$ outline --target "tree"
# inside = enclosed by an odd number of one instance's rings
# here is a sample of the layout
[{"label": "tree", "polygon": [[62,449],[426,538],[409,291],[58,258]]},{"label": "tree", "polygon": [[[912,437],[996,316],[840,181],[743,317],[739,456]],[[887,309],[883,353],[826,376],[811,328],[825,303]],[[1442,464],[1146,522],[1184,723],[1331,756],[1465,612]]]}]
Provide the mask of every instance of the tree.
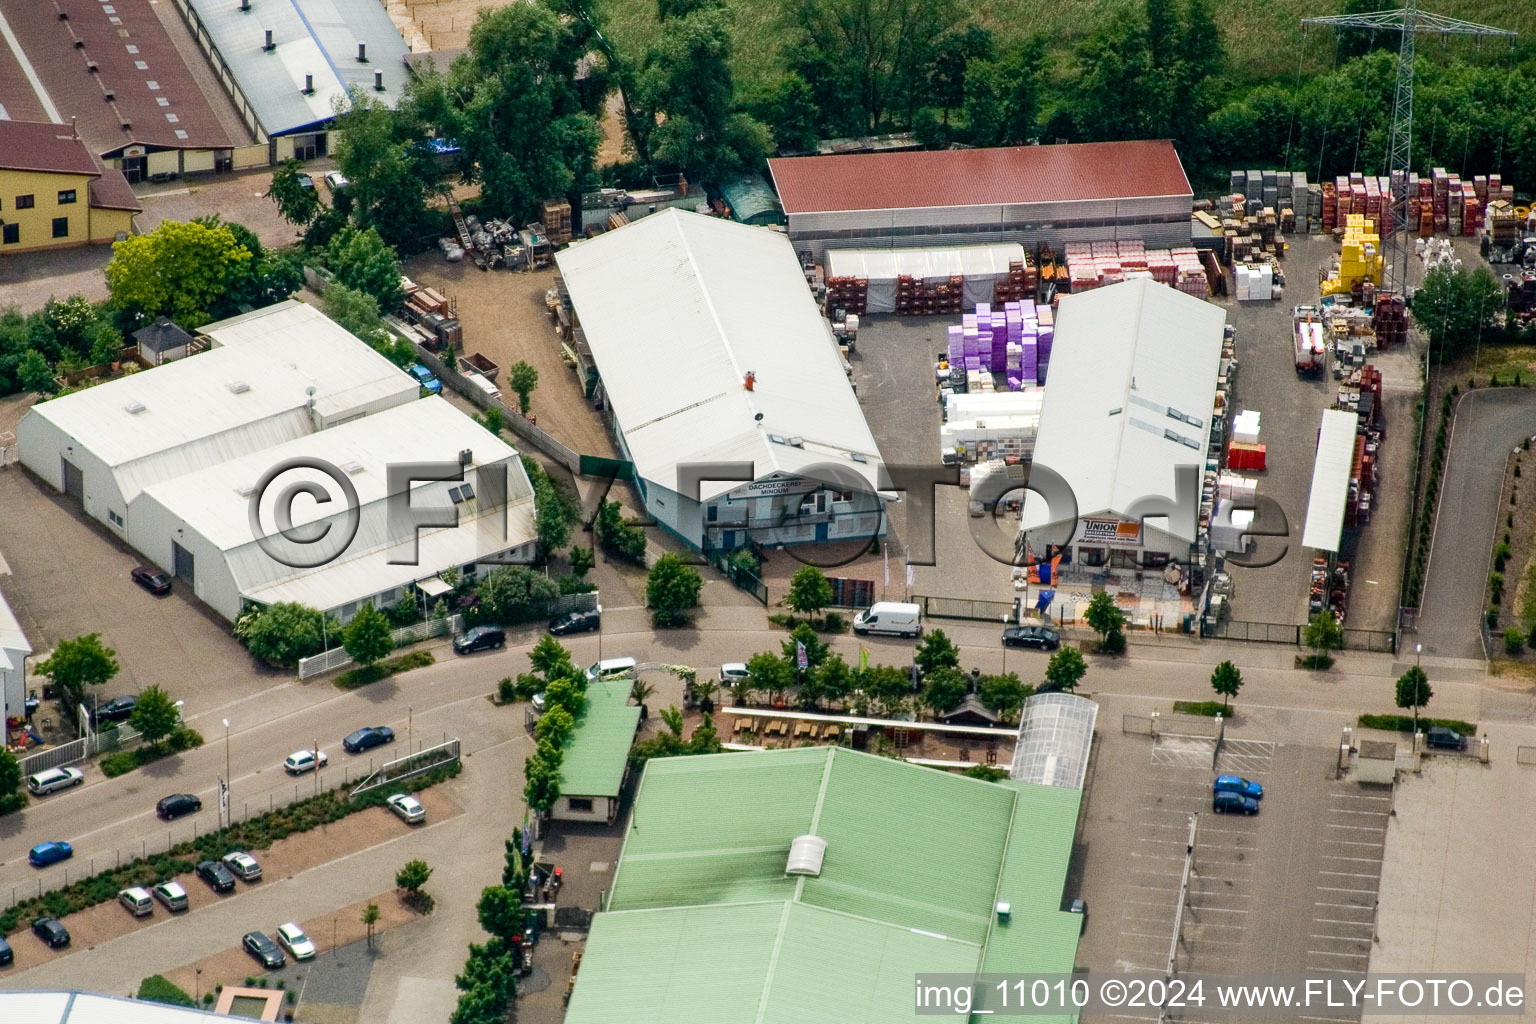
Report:
[{"label": "tree", "polygon": [[945,666],[925,675],[922,702],[932,710],[936,717],[951,711],[960,706],[968,692],[968,684],[964,675],[958,668]]},{"label": "tree", "polygon": [[396,878],[397,887],[403,889],[411,899],[418,899],[423,895],[422,890],[434,871],[423,859],[413,859],[406,862],[397,873]]},{"label": "tree", "polygon": [[290,223],[303,228],[308,225],[321,213],[321,205],[314,184],[303,174],[299,161],[291,158],[286,160],[274,171],[267,196],[277,204],[280,214]]},{"label": "tree", "polygon": [[594,553],[591,547],[572,546],[569,553],[572,574],[579,578],[583,578],[594,566]]},{"label": "tree", "polygon": [[[745,703],[745,696],[755,691],[767,694],[771,703],[776,703],[792,685],[795,677],[794,670],[786,660],[768,652],[761,652],[752,656],[746,663],[748,674],[747,684],[742,691],[737,692],[738,703]],[[742,684],[733,684],[733,692]]]},{"label": "tree", "polygon": [[491,571],[478,584],[476,588],[485,617],[498,623],[511,624],[541,618],[547,615],[550,605],[559,595],[558,586],[544,574],[524,566],[503,566]]},{"label": "tree", "polygon": [[651,156],[656,160],[678,168],[691,180],[718,181],[732,173],[757,164],[772,149],[772,136],[766,126],[737,107],[731,65],[733,13],[723,5],[698,5],[683,15],[667,19],[666,28],[649,52],[638,78],[640,101],[660,119],[651,133]]},{"label": "tree", "polygon": [[518,396],[520,412],[526,415],[530,408],[530,395],[538,384],[538,370],[525,361],[520,360],[509,368],[507,381],[510,388]]},{"label": "tree", "polygon": [[1416,736],[1419,709],[1427,705],[1431,699],[1433,694],[1425,672],[1416,664],[1403,673],[1396,682],[1395,695],[1396,707],[1403,709],[1413,709],[1413,731]]},{"label": "tree", "polygon": [[223,297],[233,279],[245,271],[252,259],[252,253],[238,242],[227,224],[211,228],[195,222],[164,221],[147,234],[135,235],[113,244],[113,256],[105,269],[112,305],[136,322],[148,322],[164,314],[188,330],[210,323],[210,310]]},{"label": "tree", "polygon": [[1224,660],[1216,666],[1211,675],[1211,684],[1214,691],[1219,695],[1223,696],[1223,710],[1226,711],[1229,699],[1236,697],[1243,684],[1241,673],[1235,665],[1229,660]]},{"label": "tree", "polygon": [[686,620],[685,611],[698,606],[698,600],[703,581],[697,569],[682,562],[676,554],[669,553],[659,558],[648,573],[646,589],[646,604],[650,608],[652,621],[657,627],[672,627],[682,625]]},{"label": "tree", "polygon": [[566,545],[570,539],[571,525],[566,508],[546,476],[533,481],[535,504],[535,528],[540,549],[548,554]]},{"label": "tree", "polygon": [[892,717],[906,710],[908,698],[912,697],[913,689],[911,679],[908,673],[894,667],[881,665],[868,668],[857,674],[857,684],[871,702],[876,713],[882,717]]},{"label": "tree", "polygon": [[1342,629],[1331,611],[1326,609],[1313,614],[1304,631],[1304,641],[1313,652],[1310,661],[1310,668],[1328,668],[1332,663],[1332,657],[1326,652],[1342,649],[1343,641]]},{"label": "tree", "polygon": [[158,749],[162,741],[173,734],[180,722],[180,710],[167,692],[159,685],[151,685],[140,693],[135,706],[128,719],[129,725],[140,733],[145,741],[152,747]]},{"label": "tree", "polygon": [[50,656],[36,666],[36,671],[53,679],[54,683],[70,694],[75,703],[83,701],[86,687],[102,685],[114,677],[120,668],[114,650],[103,645],[100,633],[92,633],[59,642]]},{"label": "tree", "polygon": [[853,673],[841,654],[835,652],[828,655],[826,659],[812,671],[816,693],[819,699],[843,703],[853,688]]},{"label": "tree", "polygon": [[959,650],[941,629],[933,629],[925,634],[917,646],[914,656],[914,661],[925,677],[942,668],[959,668]]},{"label": "tree", "polygon": [[341,284],[369,294],[376,300],[381,311],[394,312],[403,301],[398,260],[395,252],[373,227],[361,229],[349,227],[339,232],[325,248],[326,264]]},{"label": "tree", "polygon": [[1505,302],[1502,286],[1486,267],[1479,266],[1474,269],[1442,267],[1430,269],[1413,298],[1414,320],[1428,334],[1432,351],[1438,361],[1453,357],[1474,344],[1484,330],[1502,318]]},{"label": "tree", "polygon": [[24,390],[41,394],[52,394],[57,388],[54,371],[44,356],[35,349],[26,349],[17,365],[17,379]]},{"label": "tree", "polygon": [[593,526],[599,543],[605,551],[636,563],[643,562],[646,547],[646,541],[644,531],[626,522],[623,517],[620,502],[602,502]]},{"label": "tree", "polygon": [[979,146],[995,146],[1025,142],[1035,134],[1035,123],[1038,112],[1039,68],[1043,58],[1043,44],[1036,39],[1019,51],[994,60],[978,60],[968,68],[964,84],[963,101],[970,143]]},{"label": "tree", "polygon": [[256,657],[275,665],[294,667],[300,659],[319,653],[323,649],[328,638],[341,638],[341,628],[334,618],[323,617],[319,611],[292,602],[281,602],[265,608],[246,612],[235,622],[234,633]]},{"label": "tree", "polygon": [[330,319],[358,338],[378,349],[380,340],[390,340],[390,335],[381,318],[378,300],[368,293],[345,285],[339,282],[333,282],[326,288],[321,301],[321,310]]},{"label": "tree", "polygon": [[1144,138],[1147,132],[1148,110],[1144,103],[1126,103],[1126,97],[1145,95],[1150,69],[1145,27],[1138,18],[1113,17],[1102,20],[1097,29],[1077,46],[1075,56],[1079,71],[1075,88],[1074,110],[1076,123],[1084,128],[1092,141]]},{"label": "tree", "polygon": [[525,759],[525,787],[523,793],[526,805],[536,813],[547,813],[559,796],[559,763],[543,756],[538,752]]},{"label": "tree", "polygon": [[370,604],[364,603],[351,621],[346,625],[343,635],[343,646],[349,656],[360,665],[367,668],[386,657],[394,648],[389,620]]},{"label": "tree", "polygon": [[1090,627],[1101,636],[1100,649],[1106,653],[1118,653],[1124,650],[1125,644],[1124,628],[1126,621],[1123,611],[1116,605],[1112,596],[1102,591],[1093,595],[1086,610],[1085,619]]},{"label": "tree", "polygon": [[804,78],[795,73],[787,73],[773,86],[760,87],[745,101],[744,106],[756,119],[766,124],[781,152],[802,152],[813,149],[817,140],[817,126],[819,115],[814,93]]},{"label": "tree", "polygon": [[552,635],[545,633],[529,651],[529,660],[531,668],[542,675],[547,681],[564,672],[574,670],[574,666],[568,649]]},{"label": "tree", "polygon": [[1016,673],[1008,673],[1004,675],[991,675],[983,677],[978,688],[978,696],[982,704],[1005,721],[1012,721],[1016,719],[1031,693],[1030,687],[1022,683]]},{"label": "tree", "polygon": [[557,747],[562,747],[574,729],[575,719],[564,707],[550,707],[539,718],[534,731],[537,740],[547,740]]},{"label": "tree", "polygon": [[577,679],[569,675],[560,675],[548,681],[545,691],[546,708],[563,707],[578,719],[586,708],[585,685],[584,679],[579,679],[579,672]]},{"label": "tree", "polygon": [[523,935],[524,916],[520,894],[512,889],[498,885],[484,888],[476,906],[478,921],[484,930],[504,943],[511,944],[514,938]]},{"label": "tree", "polygon": [[8,750],[0,748],[0,815],[8,814],[25,806],[27,798],[22,789],[23,773],[19,762],[15,755]]},{"label": "tree", "polygon": [[961,773],[964,777],[976,779],[987,782],[1000,782],[1008,778],[1007,771],[989,765],[977,764],[966,769]]},{"label": "tree", "polygon": [[[292,253],[266,249],[253,231],[238,222],[224,222],[218,213],[194,218],[193,222],[212,230],[226,228],[238,243],[252,255],[249,261],[232,269],[224,293],[211,304],[207,311],[212,318],[219,319],[235,315],[246,309],[263,307],[286,299],[303,285],[303,268]],[[115,340],[120,348],[121,337],[120,333]]]},{"label": "tree", "polygon": [[722,752],[723,748],[712,717],[706,714],[689,739],[689,753],[696,754],[709,754]]},{"label": "tree", "polygon": [[807,564],[797,569],[790,579],[789,589],[784,602],[796,612],[803,615],[814,616],[830,604],[833,597],[832,587],[822,570],[816,566]]},{"label": "tree", "polygon": [[990,30],[971,23],[962,31],[950,31],[936,41],[927,75],[929,96],[943,111],[943,122],[947,127],[951,110],[959,107],[965,102],[968,72],[974,63],[991,60],[994,49],[994,39]]},{"label": "tree", "polygon": [[361,920],[367,929],[367,946],[372,949],[374,930],[376,925],[380,918],[380,910],[377,904],[369,902],[361,913]]},{"label": "tree", "polygon": [[[422,236],[435,234],[442,218],[427,209],[426,197],[437,188],[440,176],[435,157],[426,141],[428,133],[424,125],[422,105],[415,78],[407,75],[405,93],[395,110],[355,85],[349,89],[348,102],[334,120],[335,155],[339,170],[349,181],[344,193],[358,226],[375,228],[386,242],[403,250],[415,247]],[[323,215],[311,224],[305,245],[322,248],[348,221],[338,209],[335,216]]]},{"label": "tree", "polygon": [[830,650],[829,645],[806,623],[799,623],[791,632],[788,638],[781,642],[781,650],[784,661],[798,672],[798,645],[803,645],[806,652],[808,669],[814,669],[824,661]]},{"label": "tree", "polygon": [[1086,671],[1086,664],[1081,654],[1076,648],[1062,647],[1053,654],[1046,669],[1044,690],[1048,691],[1073,692]]},{"label": "tree", "polygon": [[464,972],[455,978],[456,987],[467,994],[459,1000],[460,1011],[469,1007],[476,1016],[461,1018],[457,1012],[453,1017],[454,1024],[503,1024],[506,1014],[506,1002],[515,992],[516,965],[513,961],[510,944],[494,938],[486,944],[469,944],[470,955],[466,961]]}]

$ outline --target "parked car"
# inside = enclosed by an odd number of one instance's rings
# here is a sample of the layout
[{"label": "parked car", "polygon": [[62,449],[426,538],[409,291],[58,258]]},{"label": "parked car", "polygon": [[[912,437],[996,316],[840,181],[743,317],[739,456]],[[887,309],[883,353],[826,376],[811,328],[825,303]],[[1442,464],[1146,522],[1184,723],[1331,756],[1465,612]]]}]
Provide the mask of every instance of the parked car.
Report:
[{"label": "parked car", "polygon": [[73,854],[72,846],[68,842],[58,841],[47,841],[36,845],[29,850],[28,860],[35,867],[45,867],[70,858]]},{"label": "parked car", "polygon": [[0,966],[8,966],[12,964],[14,960],[14,952],[4,937],[0,937]]},{"label": "parked car", "polygon": [[126,721],[136,708],[137,700],[137,695],[124,695],[107,700],[97,705],[90,713],[94,721]]},{"label": "parked car", "polygon": [[313,958],[316,954],[316,948],[313,942],[296,923],[286,923],[277,929],[277,941],[297,962]]},{"label": "parked car", "polygon": [[1070,901],[1068,908],[1068,912],[1080,915],[1080,935],[1085,934],[1088,915],[1088,910],[1086,901],[1081,898],[1075,898]]},{"label": "parked car", "polygon": [[492,625],[483,625],[474,627],[454,638],[453,647],[456,653],[465,654],[504,647],[505,642],[505,632],[501,627]]},{"label": "parked car", "polygon": [[188,898],[186,890],[178,882],[168,881],[155,886],[151,889],[151,894],[169,910],[173,912],[186,910],[188,906]]},{"label": "parked car", "polygon": [[600,609],[573,611],[550,621],[548,630],[552,635],[561,636],[600,629]]},{"label": "parked car", "polygon": [[324,179],[333,192],[346,187],[349,185],[349,180],[339,171],[331,171],[324,174]]},{"label": "parked car", "polygon": [[242,937],[242,945],[249,954],[269,970],[283,967],[286,962],[283,952],[273,940],[263,932],[253,930]]},{"label": "parked car", "polygon": [[1230,792],[1235,793],[1258,800],[1262,799],[1264,794],[1262,785],[1238,776],[1222,775],[1215,779],[1213,785],[1213,792]]},{"label": "parked car", "polygon": [[170,575],[157,567],[150,565],[138,565],[131,570],[130,576],[133,581],[153,594],[162,595],[170,593],[172,589],[172,579]]},{"label": "parked car", "polygon": [[360,728],[343,739],[343,749],[350,753],[359,753],[377,746],[385,745],[394,742],[394,734],[391,728],[382,726]]},{"label": "parked car", "polygon": [[135,917],[150,916],[153,912],[153,902],[149,891],[141,887],[132,887],[119,891],[118,896],[119,902]]},{"label": "parked car", "polygon": [[[300,750],[289,755],[284,762],[284,769],[291,774],[297,775],[316,770],[317,766],[316,752],[312,750]],[[328,763],[328,757],[324,751],[318,751],[318,767],[324,768]]]},{"label": "parked car", "polygon": [[728,688],[749,678],[750,674],[745,663],[724,663],[720,668],[718,677],[720,685],[724,688]]},{"label": "parked car", "polygon": [[300,173],[296,176],[300,187],[311,189],[315,187],[313,179],[311,175],[304,173]]},{"label": "parked car", "polygon": [[610,682],[626,679],[635,679],[637,671],[637,663],[634,657],[622,657],[604,659],[590,666],[584,671],[588,684],[599,681]]},{"label": "parked car", "polygon": [[31,927],[33,932],[51,948],[60,948],[70,945],[70,936],[66,928],[57,918],[45,916],[33,920]]},{"label": "parked car", "polygon": [[1257,800],[1239,793],[1228,791],[1218,791],[1213,794],[1212,808],[1215,813],[1239,813],[1251,815],[1259,812],[1259,804]]},{"label": "parked car", "polygon": [[852,624],[853,632],[857,635],[887,635],[919,638],[922,633],[920,605],[911,603],[889,602],[877,602],[854,617]]},{"label": "parked car", "polygon": [[413,364],[408,371],[417,381],[420,387],[425,388],[430,394],[441,394],[442,386],[441,382],[430,369],[420,364]]},{"label": "parked car", "polygon": [[1005,627],[1002,636],[1004,646],[1036,649],[1046,651],[1056,650],[1060,643],[1060,635],[1055,629],[1037,625],[1019,625]]},{"label": "parked car", "polygon": [[165,820],[172,820],[199,811],[201,807],[201,800],[196,795],[183,793],[171,795],[161,799],[156,806],[157,815]]},{"label": "parked car", "polygon": [[388,798],[387,803],[393,811],[407,823],[419,823],[424,821],[426,814],[425,809],[415,797],[407,794],[397,794]]},{"label": "parked car", "polygon": [[222,893],[231,891],[235,888],[236,878],[222,862],[211,860],[198,862],[195,868],[196,875],[205,882],[216,892]]},{"label": "parked car", "polygon": [[248,853],[241,851],[237,851],[226,854],[221,861],[229,871],[239,878],[247,882],[254,882],[262,877],[262,869],[259,863]]},{"label": "parked car", "polygon": [[39,796],[46,795],[61,789],[71,788],[82,783],[84,778],[83,772],[73,767],[66,767],[47,770],[30,776],[27,781],[27,787],[32,794]]},{"label": "parked car", "polygon": [[1443,749],[1465,751],[1468,745],[1467,737],[1455,730],[1444,727],[1431,727],[1427,733],[1426,742],[1428,747],[1436,749]]}]

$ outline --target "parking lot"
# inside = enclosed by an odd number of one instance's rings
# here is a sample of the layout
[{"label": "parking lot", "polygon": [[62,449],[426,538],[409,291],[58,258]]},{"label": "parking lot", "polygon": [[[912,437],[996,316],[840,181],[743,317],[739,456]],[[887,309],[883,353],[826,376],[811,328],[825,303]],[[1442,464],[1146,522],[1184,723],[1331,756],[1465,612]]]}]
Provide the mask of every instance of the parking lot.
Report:
[{"label": "parking lot", "polygon": [[[1387,790],[1334,779],[1334,751],[1325,747],[1286,744],[1259,730],[1229,728],[1218,759],[1211,722],[1170,715],[1161,722],[1158,737],[1126,733],[1119,714],[1103,715],[1083,836],[1086,883],[1083,892],[1093,915],[1079,951],[1079,967],[1097,971],[1138,971],[1162,974],[1167,966],[1192,816],[1197,824],[1194,865],[1175,961],[1177,972],[1307,972],[1317,976],[1362,974],[1368,966],[1390,800]],[[1254,816],[1212,814],[1211,781],[1216,774],[1237,774],[1265,786],[1260,813]],[[1128,1014],[1107,1019],[1156,1019]],[[1347,1018],[1314,1016],[1303,1020],[1334,1020]]]}]

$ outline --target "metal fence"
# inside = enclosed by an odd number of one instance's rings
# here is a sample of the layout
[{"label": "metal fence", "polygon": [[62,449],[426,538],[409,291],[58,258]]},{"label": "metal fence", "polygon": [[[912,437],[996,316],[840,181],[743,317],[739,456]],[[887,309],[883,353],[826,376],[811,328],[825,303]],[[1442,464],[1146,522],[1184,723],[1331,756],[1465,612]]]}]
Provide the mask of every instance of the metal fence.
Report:
[{"label": "metal fence", "polygon": [[350,795],[355,798],[359,794],[383,785],[413,777],[459,760],[461,753],[460,738],[455,738],[386,763],[371,773],[352,789]]},{"label": "metal fence", "polygon": [[21,759],[19,763],[24,777],[43,771],[68,765],[84,760],[95,752],[95,736],[91,735],[49,748]]},{"label": "metal fence", "polygon": [[1122,718],[1122,733],[1127,734],[1153,735],[1153,719],[1149,716],[1144,716],[1125,714]]},{"label": "metal fence", "polygon": [[[1298,647],[1305,646],[1305,625],[1226,620],[1217,623],[1201,625],[1203,638],[1284,644]],[[1396,653],[1397,637],[1395,631],[1342,627],[1343,649],[1384,653]]]},{"label": "metal fence", "polygon": [[1397,653],[1397,633],[1391,631],[1346,627],[1342,629],[1344,648],[1348,650],[1357,650],[1381,653]]},{"label": "metal fence", "polygon": [[[446,618],[435,618],[391,631],[393,646],[397,648],[436,636],[458,633],[463,627],[462,615],[454,615]],[[300,659],[298,666],[299,679],[304,680],[325,672],[352,664],[353,660],[342,647],[336,647],[311,657]]]},{"label": "metal fence", "polygon": [[924,615],[931,618],[942,618],[997,622],[1013,616],[1014,604],[1010,602],[987,600],[952,598],[922,595],[913,595],[910,601],[919,605]]},{"label": "metal fence", "polygon": [[417,345],[417,354],[420,361],[435,373],[438,379],[478,407],[499,410],[502,414],[504,425],[511,432],[563,465],[573,474],[580,475],[582,471],[582,457],[525,418],[521,413],[498,398],[492,397],[471,383],[452,363],[451,359],[447,361],[422,347]]},{"label": "metal fence", "polygon": [[727,552],[717,551],[710,554],[711,563],[737,588],[749,594],[766,607],[768,603],[768,592],[766,584],[761,577],[743,566],[733,564]]}]

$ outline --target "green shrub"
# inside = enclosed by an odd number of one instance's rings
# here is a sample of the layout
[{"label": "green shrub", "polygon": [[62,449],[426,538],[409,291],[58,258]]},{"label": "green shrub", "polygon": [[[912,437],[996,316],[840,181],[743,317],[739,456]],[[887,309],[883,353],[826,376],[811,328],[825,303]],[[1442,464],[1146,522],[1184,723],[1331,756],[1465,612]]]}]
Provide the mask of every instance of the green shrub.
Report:
[{"label": "green shrub", "polygon": [[1507,654],[1518,655],[1525,646],[1525,633],[1517,627],[1510,627],[1505,630],[1503,636],[1504,648]]},{"label": "green shrub", "polygon": [[517,687],[513,680],[509,677],[505,677],[498,681],[497,688],[497,697],[498,701],[505,703],[517,700]]},{"label": "green shrub", "polygon": [[[1356,721],[1360,727],[1402,732],[1412,732],[1414,725],[1414,717],[1395,714],[1361,714]],[[1450,728],[1466,736],[1476,735],[1477,728],[1475,724],[1461,720],[1438,718],[1431,718],[1420,716],[1417,723],[1421,729],[1436,727]]]},{"label": "green shrub", "polygon": [[335,680],[335,686],[345,690],[352,690],[402,672],[429,666],[435,663],[435,659],[431,652],[426,650],[418,650],[369,666],[356,668],[340,673]]},{"label": "green shrub", "polygon": [[189,1007],[196,1007],[193,997],[161,975],[157,974],[143,979],[137,994],[137,999]]},{"label": "green shrub", "polygon": [[835,611],[828,611],[823,618],[820,631],[826,633],[843,633],[848,631],[849,621],[842,613]]},{"label": "green shrub", "polygon": [[215,999],[215,993],[211,992],[203,994],[202,1000],[203,1006],[208,1006],[212,1005]]},{"label": "green shrub", "polygon": [[104,774],[109,778],[120,776],[141,766],[134,751],[124,751],[109,755],[101,759],[99,763]]},{"label": "green shrub", "polygon": [[1230,715],[1230,708],[1217,701],[1175,701],[1173,707],[1174,713],[1206,717],[1214,717],[1220,715]]}]

